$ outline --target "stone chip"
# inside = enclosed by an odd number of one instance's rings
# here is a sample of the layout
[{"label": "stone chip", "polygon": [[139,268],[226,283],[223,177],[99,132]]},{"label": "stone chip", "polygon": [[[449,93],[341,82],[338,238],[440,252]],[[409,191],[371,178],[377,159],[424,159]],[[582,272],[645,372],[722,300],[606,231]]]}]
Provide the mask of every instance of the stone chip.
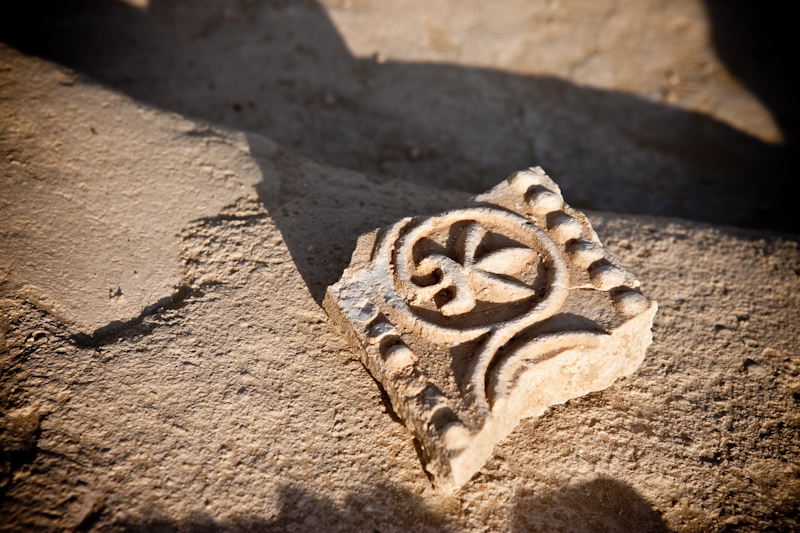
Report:
[{"label": "stone chip", "polygon": [[640,292],[638,280],[606,252],[586,216],[565,204],[559,187],[538,167],[516,173],[489,191],[470,200],[465,208],[430,217],[406,218],[389,227],[363,235],[341,280],[328,288],[323,305],[387,393],[395,411],[420,443],[425,468],[440,488],[461,487],[486,463],[495,444],[511,433],[521,419],[540,415],[549,407],[609,386],[618,378],[633,373],[640,364],[652,339],[651,328],[658,304]]}]

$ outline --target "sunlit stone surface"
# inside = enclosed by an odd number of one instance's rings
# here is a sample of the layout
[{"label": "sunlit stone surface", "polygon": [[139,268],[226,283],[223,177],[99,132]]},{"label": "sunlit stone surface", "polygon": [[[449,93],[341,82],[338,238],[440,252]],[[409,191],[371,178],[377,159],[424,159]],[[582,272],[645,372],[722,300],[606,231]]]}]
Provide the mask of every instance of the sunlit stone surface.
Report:
[{"label": "sunlit stone surface", "polygon": [[388,393],[392,406],[421,444],[426,470],[443,486],[461,486],[486,462],[495,443],[508,435],[522,418],[541,415],[548,407],[605,387],[638,368],[652,339],[651,328],[657,304],[639,292],[639,282],[615,259],[606,253],[585,215],[565,205],[559,187],[538,167],[516,173],[487,193],[472,199],[466,208],[431,217],[406,218],[386,229],[363,235],[342,280],[329,288],[323,306],[360,352],[363,362]]}]

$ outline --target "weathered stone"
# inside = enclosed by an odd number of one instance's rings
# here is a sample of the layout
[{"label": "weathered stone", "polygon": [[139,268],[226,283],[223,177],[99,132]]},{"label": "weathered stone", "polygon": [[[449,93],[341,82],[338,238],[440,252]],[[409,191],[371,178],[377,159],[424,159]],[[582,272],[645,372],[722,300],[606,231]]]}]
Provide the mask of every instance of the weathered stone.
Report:
[{"label": "weathered stone", "polygon": [[565,204],[559,188],[539,167],[516,173],[486,193],[471,200],[466,208],[431,217],[407,218],[383,230],[362,236],[342,279],[328,289],[323,306],[361,354],[362,361],[388,393],[392,406],[421,444],[426,469],[442,486],[463,485],[487,461],[495,443],[509,435],[522,418],[541,415],[548,407],[611,385],[619,377],[630,374],[639,366],[652,339],[651,328],[657,304],[639,292],[637,280],[606,252],[586,216]]}]

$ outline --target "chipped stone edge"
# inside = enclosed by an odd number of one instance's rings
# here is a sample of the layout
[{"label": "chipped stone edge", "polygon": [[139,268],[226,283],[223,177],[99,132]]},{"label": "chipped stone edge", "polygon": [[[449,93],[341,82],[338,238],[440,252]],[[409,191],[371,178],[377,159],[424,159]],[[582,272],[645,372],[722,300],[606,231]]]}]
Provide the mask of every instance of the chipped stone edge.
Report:
[{"label": "chipped stone edge", "polygon": [[[438,488],[450,491],[466,483],[487,461],[495,444],[508,436],[524,418],[539,416],[549,407],[606,388],[619,378],[633,373],[643,360],[648,346],[652,343],[652,322],[657,309],[656,302],[638,292],[638,282],[618,261],[605,251],[586,216],[565,204],[559,188],[538,166],[515,174],[491,190],[470,200],[466,207],[490,206],[489,195],[499,187],[509,187],[520,195],[539,188],[529,203],[537,219],[556,209],[564,211],[569,219],[546,221],[547,231],[556,243],[563,245],[581,235],[587,237],[580,246],[565,250],[583,269],[603,257],[609,263],[603,271],[588,271],[592,283],[567,289],[589,289],[607,292],[623,287],[626,291],[611,297],[616,307],[627,307],[626,295],[633,296],[633,308],[625,313],[630,317],[609,335],[586,340],[590,351],[605,353],[605,357],[596,361],[580,356],[584,351],[577,345],[560,351],[543,365],[538,364],[535,376],[562,374],[565,367],[590,367],[579,372],[586,381],[580,389],[564,387],[572,392],[539,397],[533,408],[518,396],[536,385],[517,386],[498,397],[492,409],[485,413],[485,422],[477,432],[468,428],[458,417],[444,396],[415,365],[416,356],[402,341],[394,326],[370,301],[376,296],[376,281],[371,264],[384,230],[375,230],[360,237],[350,263],[339,281],[327,289],[322,305],[341,332],[357,350],[360,360],[388,394],[392,407],[421,445],[424,466]],[[496,412],[504,413],[502,417],[494,416]]]}]

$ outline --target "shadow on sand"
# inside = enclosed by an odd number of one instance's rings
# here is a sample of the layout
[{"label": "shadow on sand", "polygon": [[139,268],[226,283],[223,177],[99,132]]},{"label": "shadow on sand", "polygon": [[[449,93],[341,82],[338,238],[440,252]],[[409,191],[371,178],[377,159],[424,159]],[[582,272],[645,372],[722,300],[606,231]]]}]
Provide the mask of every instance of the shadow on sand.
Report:
[{"label": "shadow on sand", "polygon": [[800,229],[792,211],[792,190],[799,165],[796,153],[797,109],[794,87],[784,75],[788,18],[781,8],[708,0],[715,46],[730,69],[768,106],[782,129],[785,144],[768,144],[704,115],[619,92],[580,87],[555,77],[518,75],[496,70],[430,63],[381,62],[353,57],[323,8],[312,0],[237,0],[188,4],[174,0],[152,0],[146,11],[118,2],[87,0],[67,3],[42,0],[26,3],[27,15],[5,19],[0,38],[28,52],[42,55],[81,70],[144,101],[171,110],[264,135],[304,155],[372,175],[402,179],[433,187],[483,192],[516,169],[541,164],[561,186],[568,202],[580,208],[681,217],[718,223],[788,230]]},{"label": "shadow on sand", "polygon": [[[271,517],[241,516],[221,522],[202,514],[180,521],[167,518],[153,518],[138,522],[124,522],[117,525],[129,533],[225,532],[296,531],[359,531],[382,532],[405,531],[459,531],[470,528],[469,524],[457,522],[430,508],[422,498],[389,484],[378,484],[370,493],[350,493],[339,503],[308,493],[298,487],[284,487],[279,497],[279,511]],[[512,531],[525,532],[631,532],[666,532],[667,528],[658,514],[647,501],[626,483],[602,477],[590,482],[567,486],[561,491],[543,494],[531,493],[517,496],[513,502],[503,502],[510,510],[509,522]]]}]

